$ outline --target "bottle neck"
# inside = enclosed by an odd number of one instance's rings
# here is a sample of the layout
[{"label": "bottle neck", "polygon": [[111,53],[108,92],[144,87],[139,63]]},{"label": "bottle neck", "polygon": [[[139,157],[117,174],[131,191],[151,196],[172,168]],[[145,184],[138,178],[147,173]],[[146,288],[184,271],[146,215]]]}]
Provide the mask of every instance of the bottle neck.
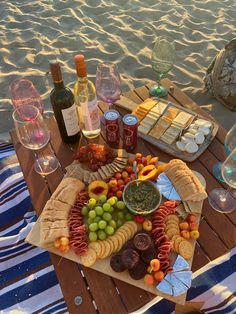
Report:
[{"label": "bottle neck", "polygon": [[81,84],[85,84],[89,81],[88,80],[87,76],[83,76],[83,77],[78,76],[78,82]]},{"label": "bottle neck", "polygon": [[55,89],[64,89],[65,88],[64,83],[62,80],[60,81],[55,81],[53,82],[54,84]]}]

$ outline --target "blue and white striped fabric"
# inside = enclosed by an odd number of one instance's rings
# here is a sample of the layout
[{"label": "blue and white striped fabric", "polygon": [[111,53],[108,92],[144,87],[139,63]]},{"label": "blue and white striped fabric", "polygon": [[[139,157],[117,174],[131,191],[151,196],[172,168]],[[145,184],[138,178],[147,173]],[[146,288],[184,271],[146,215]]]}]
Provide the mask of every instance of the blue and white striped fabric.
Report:
[{"label": "blue and white striped fabric", "polygon": [[39,313],[43,314],[60,313],[68,313],[66,305],[53,267],[50,261],[49,254],[45,251],[41,249],[24,242],[25,238],[29,232],[36,218],[31,202],[28,190],[12,145],[0,144],[0,313],[4,314],[13,312],[18,313]]}]

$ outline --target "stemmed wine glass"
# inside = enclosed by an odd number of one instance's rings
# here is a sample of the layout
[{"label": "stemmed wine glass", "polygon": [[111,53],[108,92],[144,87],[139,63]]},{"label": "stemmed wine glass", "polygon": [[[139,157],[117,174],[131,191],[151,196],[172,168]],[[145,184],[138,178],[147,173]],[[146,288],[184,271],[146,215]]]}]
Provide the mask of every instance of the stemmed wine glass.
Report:
[{"label": "stemmed wine glass", "polygon": [[43,151],[43,148],[45,148],[49,142],[50,138],[50,133],[48,129],[38,108],[34,106],[30,105],[21,105],[14,110],[13,115],[14,124],[16,129],[17,136],[20,142],[23,146],[36,152],[36,162],[35,160],[34,168],[36,172],[42,175],[46,175],[51,173],[57,169],[59,163],[53,152],[49,153],[49,149]]},{"label": "stemmed wine glass", "polygon": [[44,105],[43,103],[40,95],[33,83],[29,80],[25,78],[20,78],[22,79],[17,79],[12,82],[10,86],[10,93],[12,102],[14,109],[15,109],[22,105],[32,105],[38,108],[41,114],[43,114],[44,113],[45,117],[50,117],[54,113],[51,111],[44,112]]},{"label": "stemmed wine glass", "polygon": [[153,70],[157,73],[157,85],[152,86],[149,91],[150,95],[152,96],[161,97],[165,97],[168,93],[167,89],[164,87],[160,85],[160,83],[161,79],[165,77],[168,72],[172,69],[174,63],[175,57],[175,47],[174,43],[172,39],[164,36],[159,36],[161,37],[158,37],[154,45],[154,47],[152,51],[152,58],[151,58]]},{"label": "stemmed wine glass", "polygon": [[120,98],[121,90],[121,81],[117,66],[114,63],[110,62],[103,62],[105,63],[101,63],[97,66],[96,79],[96,89],[98,98],[111,105],[117,100]]},{"label": "stemmed wine glass", "polygon": [[[228,132],[225,138],[224,144],[224,148],[226,152],[227,156],[228,155],[232,152],[235,147],[236,149],[236,122]],[[213,174],[219,181],[224,182],[224,180],[221,173],[222,164],[223,164],[222,162],[218,162],[213,165]]]},{"label": "stemmed wine glass", "polygon": [[221,168],[221,172],[224,182],[228,184],[229,186],[228,190],[221,188],[217,188],[211,191],[208,196],[208,200],[211,206],[216,210],[220,212],[227,213],[231,212],[236,209],[236,146],[223,163]]}]

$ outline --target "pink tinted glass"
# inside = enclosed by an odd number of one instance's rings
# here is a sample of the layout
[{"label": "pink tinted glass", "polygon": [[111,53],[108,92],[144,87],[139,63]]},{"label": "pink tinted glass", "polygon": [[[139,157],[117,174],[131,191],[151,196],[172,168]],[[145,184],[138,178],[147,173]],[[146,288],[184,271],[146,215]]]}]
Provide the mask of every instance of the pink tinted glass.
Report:
[{"label": "pink tinted glass", "polygon": [[15,109],[22,105],[32,105],[38,108],[41,114],[43,113],[44,109],[43,103],[39,93],[38,92],[34,85],[31,81],[24,78],[20,79],[18,79],[13,81],[10,86],[10,90],[11,98],[14,109]]}]

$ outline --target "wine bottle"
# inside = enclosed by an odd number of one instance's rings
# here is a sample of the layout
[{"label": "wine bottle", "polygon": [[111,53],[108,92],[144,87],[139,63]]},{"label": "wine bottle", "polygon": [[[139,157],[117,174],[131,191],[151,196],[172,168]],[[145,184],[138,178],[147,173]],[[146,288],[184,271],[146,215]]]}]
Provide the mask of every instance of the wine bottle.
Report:
[{"label": "wine bottle", "polygon": [[97,102],[96,91],[94,84],[87,78],[87,74],[85,61],[83,55],[79,54],[80,55],[76,55],[74,59],[78,78],[76,84],[75,82],[74,91],[75,101],[79,114],[80,127],[82,132],[85,137],[89,138],[93,138],[98,137],[101,131],[99,110]]},{"label": "wine bottle", "polygon": [[59,62],[54,60],[50,62],[50,68],[54,85],[54,89],[50,92],[50,98],[53,109],[58,126],[61,136],[63,141],[67,143],[74,143],[78,141],[80,137],[80,132],[77,112],[73,94],[69,88],[65,87],[64,83],[63,83],[61,71]]}]

